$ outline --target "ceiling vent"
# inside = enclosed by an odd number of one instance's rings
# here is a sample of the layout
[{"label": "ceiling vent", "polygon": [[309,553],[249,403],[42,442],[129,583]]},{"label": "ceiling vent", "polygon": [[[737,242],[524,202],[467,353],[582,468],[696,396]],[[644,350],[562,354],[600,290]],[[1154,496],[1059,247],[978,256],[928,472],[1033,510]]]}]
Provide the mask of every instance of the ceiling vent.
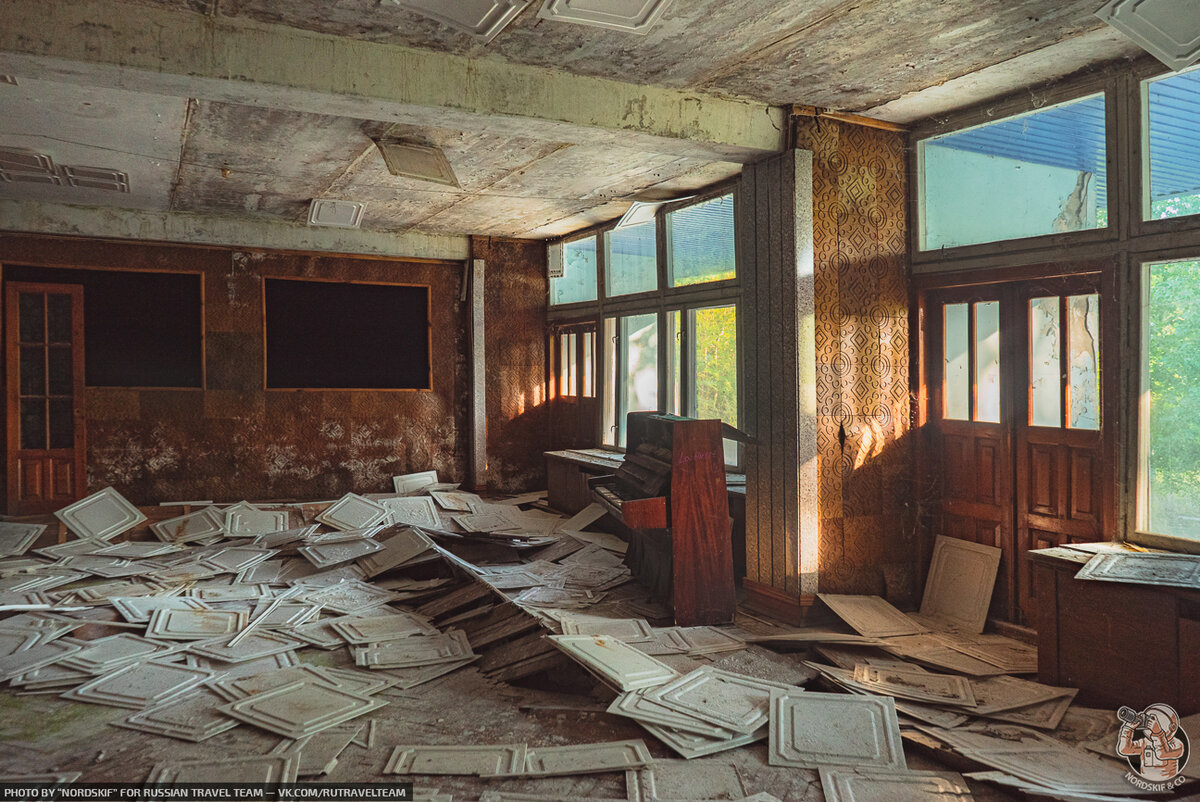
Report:
[{"label": "ceiling vent", "polygon": [[455,0],[451,3],[444,0],[390,0],[397,5],[489,42],[494,38],[526,8],[530,0]]},{"label": "ceiling vent", "polygon": [[1200,58],[1200,4],[1193,0],[1111,0],[1095,14],[1174,70],[1183,69]]},{"label": "ceiling vent", "polygon": [[392,175],[437,183],[455,187],[460,186],[451,166],[440,148],[400,139],[381,138],[374,141],[384,158],[387,168]]},{"label": "ceiling vent", "polygon": [[61,185],[62,181],[51,157],[25,148],[3,147],[0,151],[0,181],[57,185]]},{"label": "ceiling vent", "polygon": [[342,228],[360,228],[365,208],[365,203],[328,199],[313,199],[311,203],[308,224],[314,226]]},{"label": "ceiling vent", "polygon": [[607,28],[640,34],[646,34],[662,15],[672,0],[546,0],[537,15],[541,18]]},{"label": "ceiling vent", "polygon": [[129,176],[124,172],[110,169],[76,166],[64,166],[59,169],[63,177],[69,185],[74,187],[114,191],[129,193]]}]

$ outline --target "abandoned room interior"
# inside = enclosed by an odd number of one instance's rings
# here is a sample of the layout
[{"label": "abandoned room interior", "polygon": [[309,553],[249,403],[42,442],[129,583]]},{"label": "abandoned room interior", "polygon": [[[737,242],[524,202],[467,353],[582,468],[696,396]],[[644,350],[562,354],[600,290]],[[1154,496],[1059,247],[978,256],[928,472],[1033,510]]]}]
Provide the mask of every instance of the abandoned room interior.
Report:
[{"label": "abandoned room interior", "polygon": [[1182,0],[337,0],[0,0],[0,242],[6,454],[0,473],[0,787],[248,783],[399,787],[407,800],[527,801],[1181,799],[1200,792],[1200,756],[1188,761],[1189,737],[1200,738],[1200,67],[1200,4]]}]

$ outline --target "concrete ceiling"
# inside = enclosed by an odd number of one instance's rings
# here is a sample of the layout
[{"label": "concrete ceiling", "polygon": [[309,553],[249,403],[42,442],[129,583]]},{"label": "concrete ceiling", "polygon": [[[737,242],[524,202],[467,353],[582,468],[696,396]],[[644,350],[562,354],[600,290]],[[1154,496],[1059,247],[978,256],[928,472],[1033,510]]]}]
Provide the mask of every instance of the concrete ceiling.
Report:
[{"label": "concrete ceiling", "polygon": [[[924,118],[1140,51],[1092,16],[1099,0],[674,0],[646,36],[539,19],[535,0],[490,44],[382,0],[137,0],[133,2],[0,0],[11,34],[0,31],[0,71],[15,75],[16,84],[0,83],[0,145],[32,148],[61,162],[124,170],[130,177],[131,193],[0,183],[0,198],[301,222],[315,196],[365,201],[364,229],[547,238],[619,216],[633,199],[674,197],[738,174],[742,163],[782,146],[782,114],[775,107],[804,103],[904,122]],[[455,170],[460,188],[392,176],[371,141],[385,134],[439,146]]]}]

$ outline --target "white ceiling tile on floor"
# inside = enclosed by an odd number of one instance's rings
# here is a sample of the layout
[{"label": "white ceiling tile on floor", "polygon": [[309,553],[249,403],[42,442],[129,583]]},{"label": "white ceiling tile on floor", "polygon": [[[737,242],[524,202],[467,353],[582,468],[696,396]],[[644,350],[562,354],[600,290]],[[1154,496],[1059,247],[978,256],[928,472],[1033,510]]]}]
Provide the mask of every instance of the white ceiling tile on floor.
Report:
[{"label": "white ceiling tile on floor", "polygon": [[274,784],[295,782],[297,778],[297,762],[294,756],[253,755],[245,757],[163,762],[155,765],[146,781],[150,785],[163,785],[212,782],[215,777],[226,783],[263,783]]},{"label": "white ceiling tile on floor", "polygon": [[920,615],[938,620],[946,626],[980,634],[986,621],[1001,556],[1001,549],[954,538],[939,535],[936,540],[920,609]]},{"label": "white ceiling tile on floor", "polygon": [[555,635],[549,637],[556,646],[622,691],[630,691],[660,685],[674,679],[677,675],[675,671],[663,663],[612,637],[586,635]]},{"label": "white ceiling tile on floor", "polygon": [[166,640],[202,640],[216,638],[237,633],[246,625],[249,616],[243,611],[207,609],[191,609],[183,607],[162,607],[151,612],[146,633],[148,637]]},{"label": "white ceiling tile on floor", "polygon": [[829,769],[821,768],[819,772],[822,789],[827,802],[968,802],[973,799],[970,789],[961,776],[950,772],[854,770],[850,769]]},{"label": "white ceiling tile on floor", "polygon": [[56,511],[55,516],[80,538],[89,539],[108,540],[127,531],[147,519],[137,508],[112,488],[108,487]]},{"label": "white ceiling tile on floor", "polygon": [[394,748],[384,769],[384,774],[415,775],[472,775],[484,777],[516,776],[524,772],[527,749],[525,744],[506,744],[502,745],[401,745]]},{"label": "white ceiling tile on floor", "polygon": [[192,668],[182,664],[149,661],[133,663],[81,685],[62,695],[65,699],[139,709],[158,705],[197,687],[214,676],[213,672],[204,669]]},{"label": "white ceiling tile on floor", "polygon": [[350,530],[363,529],[380,523],[388,517],[388,512],[381,504],[354,493],[347,493],[323,512],[315,516],[315,520],[319,521],[339,530]]},{"label": "white ceiling tile on floor", "polygon": [[819,593],[817,597],[860,634],[869,637],[885,637],[923,633],[928,630],[878,596],[846,595]]},{"label": "white ceiling tile on floor", "polygon": [[141,710],[118,722],[113,722],[117,725],[193,742],[200,742],[238,726],[238,722],[216,712],[216,708],[225,703],[224,699],[208,688],[200,687],[146,709]]},{"label": "white ceiling tile on floor", "polygon": [[639,739],[623,741],[581,744],[552,747],[530,747],[527,754],[525,772],[531,776],[555,776],[618,771],[650,765],[653,760],[644,742]]},{"label": "white ceiling tile on floor", "polygon": [[812,769],[824,766],[863,767],[904,770],[906,766],[897,715],[891,698],[809,692],[797,693],[774,690],[771,694],[769,761],[771,765]]},{"label": "white ceiling tile on floor", "polygon": [[387,702],[314,682],[301,681],[260,693],[220,708],[221,712],[253,725],[290,738],[300,738],[387,706]]},{"label": "white ceiling tile on floor", "polygon": [[794,692],[800,690],[794,686],[763,680],[704,666],[666,685],[655,689],[646,695],[653,700],[735,732],[744,734],[754,732],[767,722],[771,690]]},{"label": "white ceiling tile on floor", "polygon": [[223,525],[227,535],[233,537],[251,537],[286,530],[288,526],[288,513],[284,511],[272,511],[264,510],[243,501],[224,509],[223,514]]}]

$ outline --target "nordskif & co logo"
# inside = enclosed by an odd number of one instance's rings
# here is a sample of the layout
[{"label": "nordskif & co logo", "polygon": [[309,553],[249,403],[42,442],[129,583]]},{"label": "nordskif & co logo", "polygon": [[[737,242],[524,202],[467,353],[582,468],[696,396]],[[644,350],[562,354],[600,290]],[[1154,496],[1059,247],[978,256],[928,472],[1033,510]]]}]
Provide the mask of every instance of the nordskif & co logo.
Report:
[{"label": "nordskif & co logo", "polygon": [[1175,710],[1166,704],[1152,704],[1139,713],[1129,707],[1121,707],[1117,715],[1122,724],[1117,740],[1116,753],[1126,759],[1131,769],[1125,778],[1132,784],[1144,790],[1160,792],[1170,790],[1185,781],[1182,773],[1189,756],[1189,742],[1186,732],[1179,726],[1179,717]]}]

